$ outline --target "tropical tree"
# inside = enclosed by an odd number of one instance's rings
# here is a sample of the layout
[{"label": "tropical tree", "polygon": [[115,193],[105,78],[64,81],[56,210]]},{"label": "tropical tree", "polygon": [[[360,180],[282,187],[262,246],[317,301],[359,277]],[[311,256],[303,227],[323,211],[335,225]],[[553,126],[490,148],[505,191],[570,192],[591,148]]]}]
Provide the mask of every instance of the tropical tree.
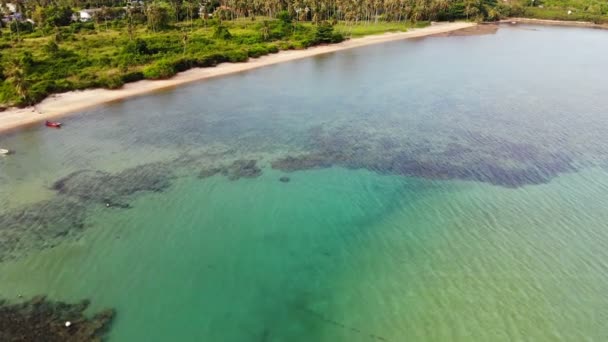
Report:
[{"label": "tropical tree", "polygon": [[27,99],[29,87],[29,83],[27,77],[32,64],[33,64],[31,53],[24,53],[22,56],[9,59],[4,68],[3,73],[7,82],[13,86],[19,98],[20,102],[25,103]]},{"label": "tropical tree", "polygon": [[162,30],[168,28],[171,20],[171,17],[169,12],[169,8],[166,3],[158,2],[152,2],[146,9],[147,24],[148,28],[154,31]]}]

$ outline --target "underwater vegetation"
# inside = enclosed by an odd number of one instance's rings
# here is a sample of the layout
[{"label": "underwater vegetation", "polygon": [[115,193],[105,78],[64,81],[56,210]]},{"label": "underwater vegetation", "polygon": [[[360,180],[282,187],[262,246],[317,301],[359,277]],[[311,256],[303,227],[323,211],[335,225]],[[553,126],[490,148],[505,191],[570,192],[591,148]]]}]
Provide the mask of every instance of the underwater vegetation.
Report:
[{"label": "underwater vegetation", "polygon": [[85,170],[74,172],[56,181],[51,187],[58,194],[51,199],[26,205],[0,215],[0,260],[13,259],[20,256],[28,251],[54,247],[66,238],[78,238],[81,232],[88,228],[86,221],[88,211],[92,206],[101,205],[112,208],[127,209],[131,207],[129,202],[134,194],[142,192],[162,192],[170,186],[173,175],[167,163],[150,163],[115,173]]},{"label": "underwater vegetation", "polygon": [[24,341],[67,342],[91,342],[102,341],[103,336],[108,330],[115,315],[114,310],[110,309],[102,311],[89,318],[84,313],[90,303],[86,300],[75,304],[71,304],[49,300],[42,296],[38,296],[22,303],[12,304],[0,300],[0,340],[9,342]]},{"label": "underwater vegetation", "polygon": [[406,139],[389,135],[373,135],[359,129],[346,126],[330,130],[319,128],[312,130],[310,141],[310,151],[289,155],[275,159],[270,163],[273,169],[289,172],[336,166],[355,169],[362,168],[381,173],[418,177],[430,179],[457,179],[489,183],[495,185],[515,188],[526,185],[546,183],[561,173],[575,171],[572,158],[564,153],[545,149],[531,144],[517,143],[494,137],[481,136],[470,134],[466,137],[458,137],[456,141],[448,139],[441,141],[410,141]]},{"label": "underwater vegetation", "polygon": [[111,200],[116,200],[124,198],[138,192],[146,191],[157,192],[163,191],[171,185],[170,178],[171,174],[170,169],[162,164],[149,164],[125,170],[116,174],[112,174],[100,171],[92,171],[84,170],[75,172],[57,181],[53,184],[52,189],[62,195],[74,197],[82,201],[88,201],[100,203],[105,203]]},{"label": "underwater vegetation", "polygon": [[201,170],[198,176],[200,178],[207,178],[215,175],[220,174],[226,177],[230,180],[233,181],[237,180],[241,178],[254,178],[258,177],[262,174],[262,170],[257,165],[257,161],[252,159],[248,160],[236,160],[231,164],[227,166],[214,167]]},{"label": "underwater vegetation", "polygon": [[85,229],[85,206],[78,202],[68,198],[59,196],[51,200],[47,200],[31,204],[5,214],[0,215],[0,261],[17,257],[24,251],[34,249],[52,248],[68,236]]}]

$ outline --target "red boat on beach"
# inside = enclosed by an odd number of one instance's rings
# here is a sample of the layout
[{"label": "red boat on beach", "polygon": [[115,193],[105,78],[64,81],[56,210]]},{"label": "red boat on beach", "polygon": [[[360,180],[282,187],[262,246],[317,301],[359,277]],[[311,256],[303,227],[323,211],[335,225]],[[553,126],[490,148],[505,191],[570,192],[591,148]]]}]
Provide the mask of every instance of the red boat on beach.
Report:
[{"label": "red boat on beach", "polygon": [[57,128],[59,128],[63,125],[59,122],[46,121],[45,125],[48,127]]}]

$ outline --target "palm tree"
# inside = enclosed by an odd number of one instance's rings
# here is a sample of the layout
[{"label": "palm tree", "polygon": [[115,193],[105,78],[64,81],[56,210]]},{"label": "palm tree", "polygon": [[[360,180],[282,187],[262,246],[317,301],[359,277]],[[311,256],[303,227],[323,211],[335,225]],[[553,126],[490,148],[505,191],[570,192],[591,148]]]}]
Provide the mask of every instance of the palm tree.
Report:
[{"label": "palm tree", "polygon": [[268,39],[270,35],[270,26],[268,21],[266,20],[264,20],[260,29],[260,32],[262,36],[265,41],[268,40]]},{"label": "palm tree", "polygon": [[13,85],[21,101],[26,100],[28,93],[29,85],[27,79],[27,68],[22,61],[16,58],[14,58],[9,60],[4,71],[4,73],[8,82]]}]

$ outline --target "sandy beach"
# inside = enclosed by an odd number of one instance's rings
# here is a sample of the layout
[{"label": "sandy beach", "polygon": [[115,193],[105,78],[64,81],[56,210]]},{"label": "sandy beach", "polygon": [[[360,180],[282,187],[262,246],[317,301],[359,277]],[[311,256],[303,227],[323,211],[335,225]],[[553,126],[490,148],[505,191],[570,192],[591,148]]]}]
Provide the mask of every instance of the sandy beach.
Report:
[{"label": "sandy beach", "polygon": [[195,68],[178,74],[173,78],[165,80],[145,80],[127,84],[120,89],[113,90],[103,89],[94,89],[56,94],[49,97],[33,107],[19,108],[12,108],[0,113],[0,132],[5,132],[12,129],[80,111],[95,106],[189,83],[206,79],[244,71],[279,63],[374,44],[410,38],[429,36],[471,27],[477,25],[473,23],[456,22],[452,23],[436,23],[428,27],[403,32],[369,36],[353,39],[337,44],[313,47],[305,50],[291,50],[265,56],[242,63],[224,63],[215,67],[205,68]]}]

